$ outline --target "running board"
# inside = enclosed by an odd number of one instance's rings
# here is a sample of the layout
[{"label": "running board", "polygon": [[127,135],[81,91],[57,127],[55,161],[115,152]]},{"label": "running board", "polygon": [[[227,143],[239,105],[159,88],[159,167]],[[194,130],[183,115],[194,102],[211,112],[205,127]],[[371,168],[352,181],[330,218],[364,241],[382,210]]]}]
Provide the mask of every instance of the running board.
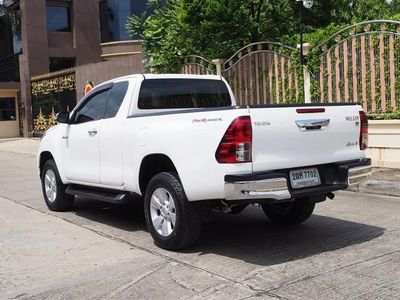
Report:
[{"label": "running board", "polygon": [[69,195],[78,196],[110,203],[119,204],[125,203],[128,198],[129,194],[125,192],[110,190],[93,189],[93,188],[74,185],[71,185],[66,188],[65,193]]}]

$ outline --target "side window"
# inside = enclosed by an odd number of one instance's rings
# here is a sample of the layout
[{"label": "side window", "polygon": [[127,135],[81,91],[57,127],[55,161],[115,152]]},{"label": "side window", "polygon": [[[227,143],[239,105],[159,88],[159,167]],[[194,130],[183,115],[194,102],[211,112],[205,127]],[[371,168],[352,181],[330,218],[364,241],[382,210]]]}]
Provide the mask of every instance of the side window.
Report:
[{"label": "side window", "polygon": [[118,112],[121,105],[125,97],[128,87],[128,81],[123,81],[125,82],[121,82],[115,83],[113,87],[110,91],[105,113],[104,118],[106,119],[115,117]]},{"label": "side window", "polygon": [[104,116],[106,106],[109,92],[109,90],[96,94],[85,103],[75,114],[74,120],[73,124],[78,124],[102,119]]}]

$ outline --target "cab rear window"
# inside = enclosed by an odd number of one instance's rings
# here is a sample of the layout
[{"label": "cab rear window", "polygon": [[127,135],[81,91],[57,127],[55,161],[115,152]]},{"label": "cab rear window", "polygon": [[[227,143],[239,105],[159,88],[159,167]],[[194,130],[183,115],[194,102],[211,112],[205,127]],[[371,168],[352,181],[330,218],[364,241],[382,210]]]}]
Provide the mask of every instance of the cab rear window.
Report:
[{"label": "cab rear window", "polygon": [[230,95],[226,85],[222,80],[192,79],[148,79],[143,81],[141,86],[138,103],[139,109],[169,109],[192,108],[206,108],[230,106],[231,102]]}]

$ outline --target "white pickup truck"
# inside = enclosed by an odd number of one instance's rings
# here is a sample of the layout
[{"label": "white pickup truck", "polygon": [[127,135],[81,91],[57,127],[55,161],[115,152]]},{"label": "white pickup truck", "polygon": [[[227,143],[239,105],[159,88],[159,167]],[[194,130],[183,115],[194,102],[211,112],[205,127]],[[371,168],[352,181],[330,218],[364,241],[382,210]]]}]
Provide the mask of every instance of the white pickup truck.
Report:
[{"label": "white pickup truck", "polygon": [[335,197],[333,191],[342,190],[371,173],[370,160],[365,158],[368,138],[368,124],[366,115],[358,104],[320,104],[245,106],[237,106],[231,89],[225,80],[219,76],[170,75],[132,75],[103,83],[95,88],[79,102],[72,112],[58,113],[58,125],[48,130],[42,138],[38,155],[38,165],[45,202],[50,210],[59,211],[70,209],[76,197],[85,197],[119,204],[134,199],[144,199],[144,212],[148,228],[156,244],[164,249],[175,250],[192,245],[199,236],[202,222],[216,209],[224,212],[238,213],[250,204],[259,204],[271,221],[283,224],[298,224],[310,217],[316,203]]}]

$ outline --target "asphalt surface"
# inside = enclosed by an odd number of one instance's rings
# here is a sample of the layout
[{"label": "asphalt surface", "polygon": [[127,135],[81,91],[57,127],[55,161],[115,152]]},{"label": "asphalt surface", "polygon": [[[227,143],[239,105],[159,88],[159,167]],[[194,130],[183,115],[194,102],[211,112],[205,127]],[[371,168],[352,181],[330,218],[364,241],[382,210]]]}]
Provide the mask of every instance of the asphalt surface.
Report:
[{"label": "asphalt surface", "polygon": [[335,199],[318,205],[314,215],[304,224],[297,227],[281,228],[270,223],[258,207],[249,207],[240,215],[215,215],[211,221],[205,225],[202,235],[196,247],[185,252],[175,253],[162,250],[156,247],[146,229],[141,205],[114,206],[90,200],[77,200],[73,211],[64,213],[53,213],[47,210],[42,197],[34,157],[30,152],[11,147],[5,151],[0,151],[0,298],[7,299],[63,299],[68,298],[91,299],[128,298],[143,299],[213,299],[279,298],[283,299],[400,299],[400,198],[349,192],[338,193]]}]

